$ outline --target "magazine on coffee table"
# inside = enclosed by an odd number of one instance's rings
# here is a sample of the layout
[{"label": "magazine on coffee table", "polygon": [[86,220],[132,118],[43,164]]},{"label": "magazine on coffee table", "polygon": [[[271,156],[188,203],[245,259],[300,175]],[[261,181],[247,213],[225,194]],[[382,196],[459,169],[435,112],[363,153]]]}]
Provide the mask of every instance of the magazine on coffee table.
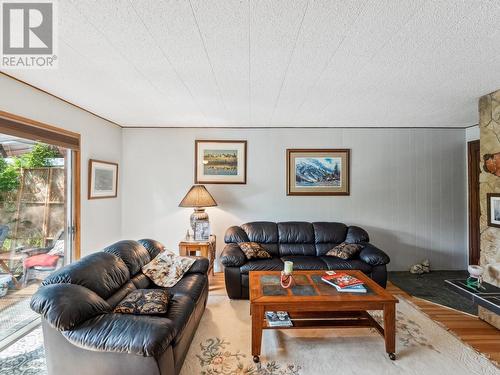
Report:
[{"label": "magazine on coffee table", "polygon": [[270,327],[289,327],[293,326],[293,324],[287,312],[281,311],[266,311],[265,314],[267,322]]}]

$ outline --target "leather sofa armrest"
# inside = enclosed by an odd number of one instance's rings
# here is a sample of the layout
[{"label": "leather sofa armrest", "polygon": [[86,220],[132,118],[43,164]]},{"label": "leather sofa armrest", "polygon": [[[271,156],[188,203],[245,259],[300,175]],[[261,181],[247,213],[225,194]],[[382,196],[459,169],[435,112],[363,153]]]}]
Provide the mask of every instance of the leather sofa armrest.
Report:
[{"label": "leather sofa armrest", "polygon": [[82,286],[74,284],[54,284],[41,287],[33,296],[31,300],[30,306],[32,310],[38,313],[53,327],[60,331],[64,331],[72,329],[87,320],[103,314],[109,313],[112,309],[107,302],[94,292]]},{"label": "leather sofa armrest", "polygon": [[385,252],[380,249],[369,243],[364,243],[364,248],[359,252],[359,258],[366,263],[372,266],[376,266],[385,265],[390,262],[390,258]]},{"label": "leather sofa armrest", "polygon": [[246,263],[246,256],[237,244],[233,243],[228,243],[224,248],[221,255],[221,260],[222,264],[226,267],[239,267]]},{"label": "leather sofa armrest", "polygon": [[209,264],[209,260],[204,257],[192,256],[188,258],[193,258],[196,260],[195,261],[186,273],[186,274],[190,274],[195,273],[205,274],[208,272]]}]

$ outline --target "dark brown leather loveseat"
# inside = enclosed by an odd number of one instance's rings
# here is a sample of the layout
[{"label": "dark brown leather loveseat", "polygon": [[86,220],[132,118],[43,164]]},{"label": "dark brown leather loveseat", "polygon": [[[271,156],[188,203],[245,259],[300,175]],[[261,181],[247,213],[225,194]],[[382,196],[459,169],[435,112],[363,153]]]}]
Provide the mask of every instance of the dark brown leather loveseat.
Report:
[{"label": "dark brown leather loveseat", "polygon": [[[225,238],[226,245],[221,256],[221,261],[225,268],[225,282],[228,296],[233,299],[249,299],[249,271],[266,270],[283,270],[283,261],[292,261],[295,270],[331,270],[348,269],[361,270],[382,286],[386,287],[387,275],[386,266],[390,261],[388,255],[370,243],[368,234],[363,228],[332,222],[283,222],[279,223],[269,222],[252,222],[237,226],[232,226],[226,231]],[[347,260],[324,255],[331,249],[342,242],[363,244],[363,248],[355,258]],[[237,244],[250,241],[259,243],[272,255],[272,259],[254,259],[248,260]]]},{"label": "dark brown leather loveseat", "polygon": [[181,280],[173,288],[167,288],[172,296],[167,313],[163,315],[134,315],[112,313],[114,307],[133,289],[158,288],[141,271],[142,266],[149,262],[165,248],[155,240],[135,241],[120,241],[97,253],[92,254],[55,272],[47,278],[32,299],[31,308],[42,316],[42,324],[48,373],[52,375],[65,375],[69,374],[90,375],[142,374],[175,375],[179,373],[197,327],[205,308],[208,294],[208,259],[198,258]]}]

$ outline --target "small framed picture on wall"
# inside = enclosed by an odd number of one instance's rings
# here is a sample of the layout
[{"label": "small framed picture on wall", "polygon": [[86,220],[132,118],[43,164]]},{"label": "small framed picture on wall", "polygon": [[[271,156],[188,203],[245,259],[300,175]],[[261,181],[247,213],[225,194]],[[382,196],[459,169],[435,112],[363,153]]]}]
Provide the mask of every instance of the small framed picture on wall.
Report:
[{"label": "small framed picture on wall", "polygon": [[195,184],[246,184],[247,169],[247,142],[243,140],[195,140]]},{"label": "small framed picture on wall", "polygon": [[117,197],[118,173],[118,164],[115,163],[91,159],[89,160],[88,195],[88,199],[94,199],[113,198]]},{"label": "small framed picture on wall", "polygon": [[500,227],[500,193],[488,193],[487,196],[488,226],[496,227]]}]

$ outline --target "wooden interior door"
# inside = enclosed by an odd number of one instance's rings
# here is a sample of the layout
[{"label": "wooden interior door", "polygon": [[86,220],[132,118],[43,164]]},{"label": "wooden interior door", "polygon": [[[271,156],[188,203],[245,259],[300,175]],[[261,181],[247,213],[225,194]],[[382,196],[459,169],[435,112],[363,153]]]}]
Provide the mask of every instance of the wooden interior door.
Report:
[{"label": "wooden interior door", "polygon": [[479,222],[480,216],[479,193],[480,156],[480,144],[479,140],[468,142],[468,191],[469,243],[469,264],[479,264],[480,252],[480,235]]}]

